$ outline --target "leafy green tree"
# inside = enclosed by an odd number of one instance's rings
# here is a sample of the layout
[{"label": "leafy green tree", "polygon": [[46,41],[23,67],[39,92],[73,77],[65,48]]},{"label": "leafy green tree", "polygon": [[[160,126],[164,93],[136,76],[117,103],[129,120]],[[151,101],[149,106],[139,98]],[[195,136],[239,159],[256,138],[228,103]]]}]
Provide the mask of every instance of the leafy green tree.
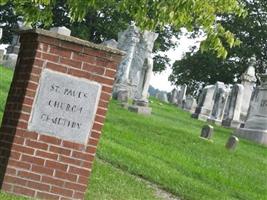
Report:
[{"label": "leafy green tree", "polygon": [[[221,38],[225,38],[225,43],[230,47],[238,43],[231,32],[225,30],[218,21],[217,16],[223,14],[236,14],[240,16],[244,14],[244,11],[238,2],[238,0],[226,0],[222,1],[206,0],[138,0],[133,2],[132,0],[106,0],[96,1],[90,0],[86,1],[66,0],[66,7],[68,10],[68,14],[72,21],[84,21],[85,17],[89,14],[92,9],[102,16],[103,9],[107,6],[109,8],[113,8],[121,15],[125,15],[137,23],[138,26],[144,29],[155,30],[158,28],[161,30],[166,26],[172,27],[173,30],[178,31],[181,27],[185,27],[188,31],[194,31],[200,29],[206,33],[207,39],[202,44],[201,49],[212,50],[222,57],[226,57],[227,53],[222,42]],[[17,14],[23,16],[25,21],[42,23],[45,26],[49,26],[49,24],[53,23],[53,7],[57,4],[57,0],[12,0]],[[2,5],[6,3],[10,0],[1,0]]]},{"label": "leafy green tree", "polygon": [[199,87],[199,82],[205,85],[209,84],[213,84],[217,81],[222,81],[226,83],[234,83],[235,81],[239,81],[241,74],[249,67],[248,59],[255,55],[257,62],[256,69],[257,73],[262,73],[265,71],[267,64],[267,48],[266,44],[267,36],[267,1],[249,0],[242,0],[242,3],[247,11],[247,15],[246,18],[235,16],[237,15],[225,15],[220,18],[220,22],[225,29],[230,30],[241,42],[241,44],[232,48],[227,48],[228,56],[224,59],[220,59],[212,52],[207,52],[203,53],[199,52],[195,52],[187,53],[183,59],[174,63],[172,67],[173,72],[169,79],[173,84],[183,84],[185,83],[189,85],[189,90],[193,91]]}]

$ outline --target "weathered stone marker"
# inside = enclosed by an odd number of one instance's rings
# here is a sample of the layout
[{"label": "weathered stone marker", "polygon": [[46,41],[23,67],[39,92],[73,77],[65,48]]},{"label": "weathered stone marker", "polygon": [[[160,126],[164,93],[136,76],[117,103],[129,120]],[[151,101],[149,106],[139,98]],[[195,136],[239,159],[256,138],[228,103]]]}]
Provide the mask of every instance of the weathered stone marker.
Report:
[{"label": "weathered stone marker", "polygon": [[202,128],[200,137],[206,139],[210,140],[212,137],[214,129],[213,126],[209,125],[204,125]]},{"label": "weathered stone marker", "polygon": [[21,45],[18,57],[17,65],[7,101],[0,131],[0,188],[6,192],[41,199],[83,199],[92,167],[97,145],[106,114],[118,63],[120,62],[123,53],[117,50],[98,45],[72,37],[41,30],[29,30],[21,33],[20,38]]},{"label": "weathered stone marker", "polygon": [[239,139],[235,136],[231,135],[233,136],[230,136],[225,146],[226,148],[230,150],[234,150],[236,147],[239,141]]}]

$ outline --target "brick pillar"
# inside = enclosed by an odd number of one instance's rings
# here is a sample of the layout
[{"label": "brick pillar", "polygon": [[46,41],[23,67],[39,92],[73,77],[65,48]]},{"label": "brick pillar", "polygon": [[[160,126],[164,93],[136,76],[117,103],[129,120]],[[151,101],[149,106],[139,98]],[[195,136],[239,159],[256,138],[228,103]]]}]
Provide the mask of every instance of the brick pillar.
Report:
[{"label": "brick pillar", "polygon": [[[122,52],[75,38],[61,35],[47,31],[37,29],[22,32],[20,38],[21,45],[16,68],[7,101],[0,131],[0,185],[2,190],[6,192],[41,199],[83,199],[87,186],[101,131],[104,122],[116,72],[117,66],[123,56]],[[39,124],[38,118],[34,111],[42,108],[44,103],[54,104],[55,115],[74,112],[78,116],[80,111],[83,115],[83,108],[71,107],[66,104],[60,105],[48,100],[55,97],[52,88],[52,81],[41,82],[46,71],[61,77],[66,77],[66,81],[71,80],[77,81],[81,80],[86,84],[99,84],[99,98],[96,97],[95,109],[92,113],[92,118],[86,138],[82,142],[66,138],[65,130],[73,130],[76,137],[79,132],[75,132],[87,123],[80,124],[68,121],[68,113],[59,123],[59,118],[43,115],[40,119],[45,120],[41,123],[51,123],[51,130],[41,132],[43,125],[38,128],[30,124],[35,120]],[[63,84],[59,95],[73,95],[73,104],[81,97],[90,99],[85,92],[68,92]],[[37,99],[42,90],[50,92],[47,98]],[[51,90],[41,89],[46,85],[51,86]],[[59,131],[55,133],[57,126],[62,126]],[[39,101],[44,101],[38,107]],[[79,121],[79,117],[73,119]]]}]

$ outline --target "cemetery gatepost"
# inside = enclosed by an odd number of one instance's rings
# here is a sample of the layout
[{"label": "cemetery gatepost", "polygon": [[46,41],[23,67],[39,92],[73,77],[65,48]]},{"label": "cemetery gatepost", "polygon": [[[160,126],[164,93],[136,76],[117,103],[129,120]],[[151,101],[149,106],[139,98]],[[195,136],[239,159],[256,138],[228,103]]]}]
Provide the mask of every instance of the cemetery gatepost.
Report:
[{"label": "cemetery gatepost", "polygon": [[37,29],[38,30],[29,30],[21,32],[20,39],[21,45],[16,68],[7,101],[0,131],[0,186],[3,191],[10,193],[41,199],[83,199],[87,186],[92,167],[92,163],[95,156],[97,145],[105,118],[108,104],[111,94],[118,63],[123,55],[121,51],[98,45],[72,37]]}]

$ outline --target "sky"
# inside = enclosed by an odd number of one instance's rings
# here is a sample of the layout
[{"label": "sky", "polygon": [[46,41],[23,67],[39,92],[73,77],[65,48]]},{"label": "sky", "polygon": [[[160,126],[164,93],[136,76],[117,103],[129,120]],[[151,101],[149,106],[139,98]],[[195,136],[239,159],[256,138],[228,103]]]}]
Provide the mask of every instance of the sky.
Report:
[{"label": "sky", "polygon": [[[166,52],[162,52],[165,54],[171,59],[171,66],[176,60],[180,60],[186,52],[189,52],[190,47],[196,45],[194,46],[199,46],[199,42],[197,42],[201,39],[189,39],[184,35],[178,40],[179,44],[177,48]],[[171,84],[168,80],[168,78],[172,71],[170,66],[167,69],[159,74],[160,73],[153,73],[150,83],[154,88],[165,91],[169,92],[176,86],[171,85]]]}]

